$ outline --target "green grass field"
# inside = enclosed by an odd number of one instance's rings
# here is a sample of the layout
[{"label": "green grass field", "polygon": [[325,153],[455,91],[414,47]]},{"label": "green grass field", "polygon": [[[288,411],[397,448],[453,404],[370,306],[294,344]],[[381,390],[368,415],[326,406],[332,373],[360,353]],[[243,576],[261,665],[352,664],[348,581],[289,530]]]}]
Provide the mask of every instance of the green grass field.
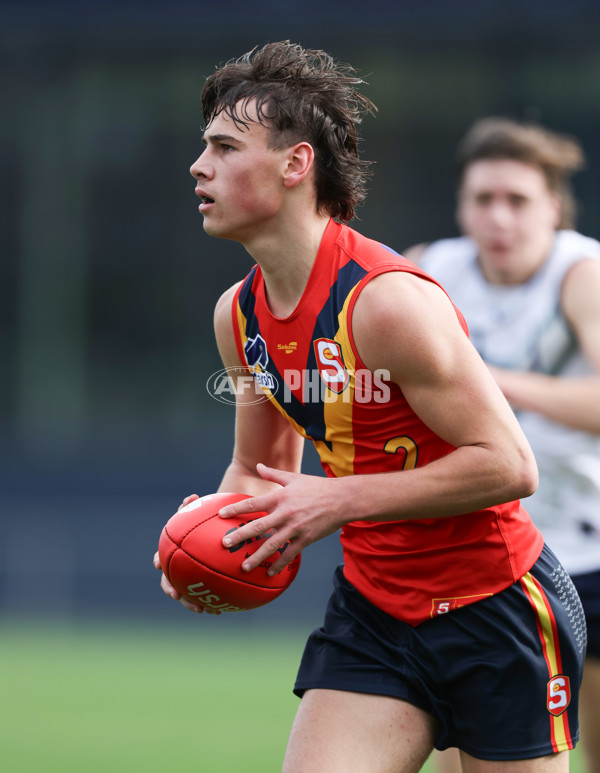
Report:
[{"label": "green grass field", "polygon": [[[279,633],[273,628],[261,634],[229,629],[226,636],[210,624],[186,629],[108,626],[51,628],[39,625],[0,625],[0,766],[3,773],[162,773],[181,770],[187,773],[274,773],[279,772],[289,729],[298,703],[291,690],[306,631]],[[574,754],[571,773],[583,773]]]}]

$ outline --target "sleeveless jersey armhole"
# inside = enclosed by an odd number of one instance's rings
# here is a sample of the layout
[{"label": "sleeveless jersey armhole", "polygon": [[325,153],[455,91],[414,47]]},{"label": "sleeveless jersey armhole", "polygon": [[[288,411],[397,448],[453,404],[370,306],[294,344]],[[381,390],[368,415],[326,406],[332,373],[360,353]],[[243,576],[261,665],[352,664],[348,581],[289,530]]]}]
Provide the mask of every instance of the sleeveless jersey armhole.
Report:
[{"label": "sleeveless jersey armhole", "polygon": [[[417,266],[410,265],[404,266],[399,266],[394,264],[380,266],[366,274],[355,287],[348,305],[347,314],[346,325],[348,340],[356,360],[356,364],[357,368],[365,369],[366,367],[358,352],[353,334],[352,319],[355,304],[364,286],[375,277],[381,274],[396,271],[411,273],[435,284],[447,294],[443,287],[431,276]],[[468,337],[468,327],[464,316],[449,298],[457,316],[460,326]]]}]

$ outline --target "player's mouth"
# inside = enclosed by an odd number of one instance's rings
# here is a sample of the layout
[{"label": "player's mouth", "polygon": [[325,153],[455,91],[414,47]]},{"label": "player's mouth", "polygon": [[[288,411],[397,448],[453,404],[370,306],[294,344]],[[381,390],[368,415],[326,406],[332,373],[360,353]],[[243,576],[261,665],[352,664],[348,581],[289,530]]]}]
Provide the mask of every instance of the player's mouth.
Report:
[{"label": "player's mouth", "polygon": [[511,251],[512,247],[511,243],[505,240],[495,239],[488,242],[486,246],[489,252],[498,255],[506,255]]},{"label": "player's mouth", "polygon": [[196,195],[200,200],[199,211],[204,212],[208,209],[215,203],[213,198],[209,196],[203,191],[197,188],[195,190]]}]

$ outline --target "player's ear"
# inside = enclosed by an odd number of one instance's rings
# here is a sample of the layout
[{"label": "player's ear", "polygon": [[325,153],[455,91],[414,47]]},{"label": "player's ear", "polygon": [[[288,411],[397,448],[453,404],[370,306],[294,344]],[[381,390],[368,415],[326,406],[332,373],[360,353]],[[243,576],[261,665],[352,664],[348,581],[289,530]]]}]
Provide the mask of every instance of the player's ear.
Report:
[{"label": "player's ear", "polygon": [[313,166],[315,154],[312,146],[307,142],[301,142],[289,148],[286,157],[286,165],[284,171],[283,181],[285,186],[289,188],[294,187],[304,180],[311,170]]}]

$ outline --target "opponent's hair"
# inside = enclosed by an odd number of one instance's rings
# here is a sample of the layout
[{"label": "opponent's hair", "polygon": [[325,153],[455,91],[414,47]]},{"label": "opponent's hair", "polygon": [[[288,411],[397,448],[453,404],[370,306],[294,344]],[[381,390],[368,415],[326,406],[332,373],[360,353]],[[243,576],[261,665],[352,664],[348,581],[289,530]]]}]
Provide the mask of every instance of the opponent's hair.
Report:
[{"label": "opponent's hair", "polygon": [[315,152],[315,176],[318,211],[341,221],[351,221],[356,206],[364,200],[371,163],[360,159],[358,127],[364,114],[376,112],[376,106],[355,88],[364,82],[350,65],[338,62],[322,50],[306,49],[289,41],[280,41],[257,47],[236,59],[232,59],[208,77],[202,90],[202,109],[205,126],[223,111],[239,126],[247,128],[252,119],[249,109],[250,103],[254,104],[258,121],[269,129],[269,148],[281,149],[302,141],[310,143]]},{"label": "opponent's hair", "polygon": [[466,168],[475,161],[483,159],[514,160],[539,168],[545,177],[549,190],[559,195],[562,203],[559,228],[574,228],[576,216],[576,204],[570,180],[572,174],[581,169],[585,163],[585,156],[577,139],[547,129],[537,124],[518,122],[510,119],[498,117],[489,117],[478,121],[473,125],[459,145],[457,155],[457,176],[459,189],[462,184]]}]

